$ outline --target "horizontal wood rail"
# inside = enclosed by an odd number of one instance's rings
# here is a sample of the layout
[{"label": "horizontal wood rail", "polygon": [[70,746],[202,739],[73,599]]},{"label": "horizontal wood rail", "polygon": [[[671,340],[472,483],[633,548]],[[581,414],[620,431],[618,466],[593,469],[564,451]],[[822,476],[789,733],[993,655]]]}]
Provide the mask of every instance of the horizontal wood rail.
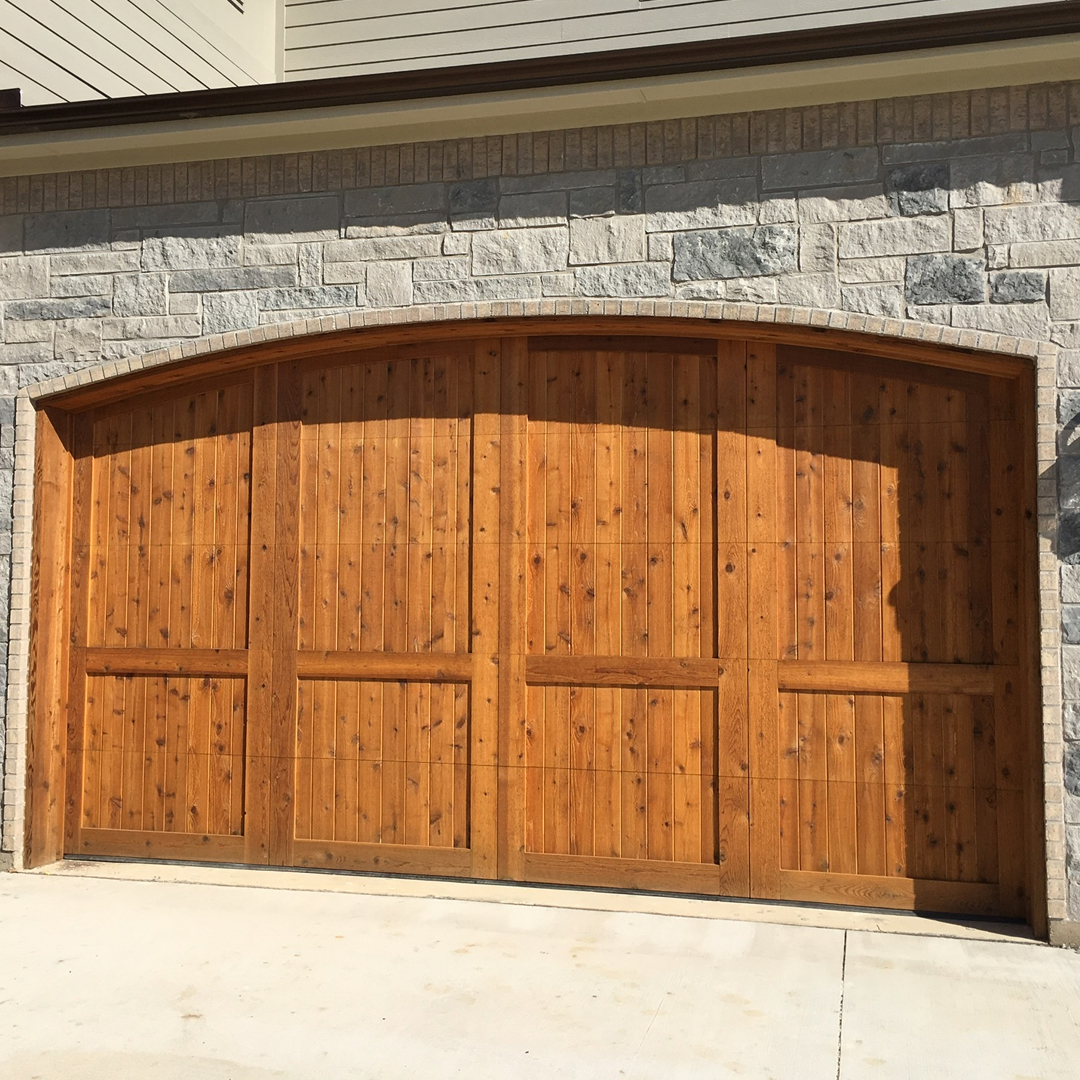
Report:
[{"label": "horizontal wood rail", "polygon": [[313,840],[293,840],[293,859],[296,866],[311,868],[331,868],[388,873],[415,873],[433,876],[462,877],[472,876],[472,854],[469,848],[441,847],[383,843],[366,843]]},{"label": "horizontal wood rail", "polygon": [[224,675],[246,676],[248,671],[248,654],[246,650],[158,649],[98,647],[88,647],[85,651],[85,670],[88,675],[166,675],[181,676]]},{"label": "horizontal wood rail", "polygon": [[639,353],[654,352],[663,354],[694,355],[716,357],[718,349],[717,337],[703,338],[636,335],[565,335],[536,335],[528,337],[528,348],[530,352],[602,352]]},{"label": "horizontal wood rail", "polygon": [[384,681],[468,682],[473,678],[474,663],[472,654],[460,653],[409,653],[332,651],[318,652],[302,651],[297,654],[297,677],[305,679],[350,679]]},{"label": "horizontal wood rail", "polygon": [[98,828],[82,828],[79,832],[78,846],[80,853],[142,858],[196,858],[201,861],[231,863],[243,863],[245,858],[245,841],[244,836]]},{"label": "horizontal wood rail", "polygon": [[974,695],[990,695],[994,693],[995,673],[1006,669],[984,665],[881,662],[813,661],[782,661],[777,664],[779,690],[784,691],[903,694],[908,693],[932,693]]},{"label": "horizontal wood rail", "polygon": [[678,688],[714,688],[724,671],[718,660],[709,658],[670,658],[567,656],[529,656],[525,662],[526,681],[535,684]]},{"label": "horizontal wood rail", "polygon": [[569,883],[587,886],[711,895],[719,895],[721,891],[720,868],[716,865],[657,860],[567,855],[525,852],[524,865],[527,880],[548,883]]}]

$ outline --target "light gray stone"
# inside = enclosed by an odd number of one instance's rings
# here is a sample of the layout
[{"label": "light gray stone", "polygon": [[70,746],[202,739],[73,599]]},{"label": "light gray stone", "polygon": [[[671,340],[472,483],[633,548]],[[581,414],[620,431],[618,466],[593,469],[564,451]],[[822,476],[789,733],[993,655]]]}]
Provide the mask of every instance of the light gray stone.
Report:
[{"label": "light gray stone", "polygon": [[568,193],[563,191],[546,191],[534,193],[503,196],[499,201],[498,210],[499,223],[505,228],[527,228],[540,226],[565,224],[568,216]]},{"label": "light gray stone", "polygon": [[248,245],[242,249],[241,261],[244,266],[284,266],[297,264],[301,245],[288,243],[261,243]]},{"label": "light gray stone", "polygon": [[824,187],[872,180],[877,178],[879,169],[879,152],[876,146],[764,156],[761,163],[763,190],[793,190],[811,187]]},{"label": "light gray stone", "polygon": [[566,227],[527,229],[474,234],[472,256],[474,273],[478,276],[500,276],[548,272],[565,269],[568,265],[569,231]]},{"label": "light gray stone", "polygon": [[1080,239],[1068,239],[1026,243],[1014,243],[1008,248],[1010,264],[1015,267],[1047,267],[1080,265]]},{"label": "light gray stone", "polygon": [[1049,277],[1050,316],[1054,319],[1080,319],[1080,267],[1050,269]]},{"label": "light gray stone", "polygon": [[152,237],[144,241],[142,248],[142,269],[146,271],[199,269],[235,266],[239,264],[241,241],[240,236],[222,236],[218,237]]},{"label": "light gray stone", "polygon": [[326,243],[323,248],[324,264],[332,262],[350,262],[370,260],[385,261],[399,259],[429,258],[439,255],[442,245],[442,237],[438,235],[404,235],[376,238],[344,240]]},{"label": "light gray stone", "polygon": [[272,283],[280,285],[297,283],[303,286],[319,285],[323,283],[322,244],[310,243],[301,244],[298,251],[297,266],[297,273],[290,273],[287,267],[274,267],[268,268],[282,273],[281,279]]},{"label": "light gray stone", "polygon": [[1063,640],[1066,644],[1075,645],[1080,645],[1080,605],[1067,604],[1062,606],[1062,628]]},{"label": "light gray stone", "polygon": [[355,262],[335,262],[323,263],[322,272],[322,284],[358,284],[366,281],[368,262],[353,261]]},{"label": "light gray stone", "polygon": [[1044,302],[1018,305],[1002,305],[988,304],[957,306],[953,308],[951,321],[954,326],[985,330],[1006,335],[1037,340],[1046,340],[1050,331],[1048,308]]},{"label": "light gray stone", "polygon": [[963,252],[974,251],[983,246],[983,211],[978,208],[964,208],[953,211],[953,246],[955,250]]},{"label": "light gray stone", "polygon": [[880,184],[822,190],[800,195],[798,199],[799,219],[803,224],[826,222],[840,222],[884,218],[888,213],[889,207]]},{"label": "light gray stone", "polygon": [[133,316],[167,314],[168,306],[165,273],[117,274],[111,278],[113,289],[113,314],[123,317]]},{"label": "light gray stone", "polygon": [[102,209],[27,215],[24,220],[24,232],[26,251],[31,254],[37,254],[107,247],[110,239],[110,211]]},{"label": "light gray stone", "polygon": [[902,310],[902,291],[899,285],[879,283],[847,285],[841,288],[841,306],[844,310],[871,315],[899,318]]},{"label": "light gray stone", "polygon": [[11,319],[3,327],[3,340],[7,343],[19,343],[41,341],[51,341],[58,325],[55,321],[43,320],[19,320]]},{"label": "light gray stone", "polygon": [[660,264],[644,262],[619,266],[597,266],[585,267],[577,272],[578,289],[581,295],[596,297],[652,297],[667,296],[671,291],[671,276],[669,268]]},{"label": "light gray stone", "polygon": [[49,259],[45,257],[24,256],[0,258],[0,300],[6,300],[36,298],[46,298],[50,295],[49,278]]},{"label": "light gray stone", "polygon": [[947,212],[949,205],[949,169],[946,164],[938,162],[922,162],[891,169],[887,172],[885,185],[893,213],[905,216],[915,216]]},{"label": "light gray stone", "polygon": [[1068,740],[1080,742],[1080,703],[1070,702],[1064,706],[1063,713],[1064,737]]},{"label": "light gray stone", "polygon": [[343,285],[311,287],[273,288],[260,290],[257,294],[259,310],[264,311],[274,311],[312,309],[316,308],[339,309],[343,308],[350,309],[357,306],[357,291],[354,287]]},{"label": "light gray stone", "polygon": [[[1066,792],[1075,797],[1080,797],[1080,745],[1071,744],[1066,746],[1063,761],[1063,771]],[[1080,818],[1075,818],[1072,823],[1080,823]]]},{"label": "light gray stone", "polygon": [[208,335],[255,327],[259,321],[259,312],[255,294],[251,292],[220,292],[207,294],[203,300],[203,333]]},{"label": "light gray stone", "polygon": [[102,340],[100,320],[77,320],[57,327],[53,343],[54,358],[72,366],[99,362]]},{"label": "light gray stone", "polygon": [[298,270],[293,266],[245,267],[240,266],[199,270],[177,271],[170,275],[169,287],[180,292],[206,292],[283,287],[297,284]]},{"label": "light gray stone", "polygon": [[168,297],[168,314],[178,315],[183,314],[194,314],[199,312],[201,308],[201,294],[170,293]]},{"label": "light gray stone", "polygon": [[943,216],[899,218],[839,225],[839,253],[841,258],[860,258],[893,255],[909,255],[950,250],[952,245],[952,229],[949,217]]},{"label": "light gray stone", "polygon": [[15,301],[7,303],[5,314],[8,319],[49,320],[86,318],[104,315],[112,309],[110,299],[105,297],[76,297],[78,298],[60,299]]},{"label": "light gray stone", "polygon": [[797,232],[792,226],[770,225],[753,228],[736,228],[682,233],[675,236],[674,277],[676,281],[734,278],[773,275],[793,271],[797,262]]},{"label": "light gray stone", "polygon": [[[411,266],[413,280],[461,280],[469,277],[469,260],[467,256],[449,257],[414,261]],[[402,263],[406,270],[410,269],[408,263]]]},{"label": "light gray stone", "polygon": [[368,265],[366,292],[367,304],[376,307],[393,307],[411,304],[413,297],[413,279],[409,263],[398,262],[373,262]]},{"label": "light gray stone", "polygon": [[775,304],[778,300],[777,278],[763,277],[757,278],[694,282],[679,286],[676,292],[676,299],[688,300],[725,301]]},{"label": "light gray stone", "polygon": [[837,268],[837,232],[835,224],[829,223],[803,225],[799,231],[799,269],[804,272],[835,272]]},{"label": "light gray stone", "polygon": [[1069,603],[1080,604],[1080,565],[1065,565],[1060,568],[1061,597],[1062,603]]},{"label": "light gray stone", "polygon": [[825,309],[836,309],[840,304],[840,289],[835,273],[788,273],[777,278],[777,299],[779,303],[802,307]]},{"label": "light gray stone", "polygon": [[576,274],[569,272],[554,273],[542,275],[541,280],[542,293],[544,297],[563,297],[576,295]]},{"label": "light gray stone", "polygon": [[987,245],[985,249],[988,269],[1006,269],[1009,265],[1009,247],[1005,245]]},{"label": "light gray stone", "polygon": [[840,261],[838,267],[838,276],[842,283],[902,282],[906,268],[906,260],[901,257],[883,257]]},{"label": "light gray stone", "polygon": [[53,277],[70,274],[107,274],[138,270],[140,266],[140,254],[137,249],[125,250],[97,251],[51,255],[48,260],[49,271]]},{"label": "light gray stone", "polygon": [[995,272],[990,278],[990,301],[998,304],[1027,303],[1045,301],[1047,296],[1047,274],[1042,271]]},{"label": "light gray stone", "polygon": [[89,296],[107,296],[113,293],[112,275],[93,274],[95,275],[73,275],[57,278],[51,285],[50,291],[54,298]]},{"label": "light gray stone", "polygon": [[624,263],[644,260],[646,256],[646,236],[644,219],[640,216],[627,216],[572,219],[570,223],[569,261],[571,265],[596,265],[608,263]]},{"label": "light gray stone", "polygon": [[[996,244],[1029,243],[1039,241],[1067,240],[1080,238],[1080,203],[1072,204],[1040,204],[990,208],[985,211],[985,233],[987,243]],[[1015,265],[1034,265],[1028,263]]]},{"label": "light gray stone", "polygon": [[909,258],[905,280],[905,290],[908,301],[914,304],[954,304],[983,303],[986,298],[986,275],[984,262],[980,259],[951,255],[922,255]]},{"label": "light gray stone", "polygon": [[951,205],[958,207],[991,206],[1026,201],[1034,195],[1034,161],[1029,153],[955,159],[951,165],[952,190],[950,197]]},{"label": "light gray stone", "polygon": [[1075,388],[1080,388],[1080,350],[1059,350],[1057,364],[1057,383],[1058,387]]},{"label": "light gray stone", "polygon": [[[201,319],[196,315],[147,316],[124,318],[105,318],[102,323],[102,336],[104,340],[121,341],[129,339],[154,339],[167,340],[179,338],[200,336],[202,330]],[[146,351],[140,346],[139,351]]]},{"label": "light gray stone", "polygon": [[774,197],[767,199],[759,204],[758,213],[759,224],[785,223],[798,221],[798,204],[796,198],[780,198]]},{"label": "light gray stone", "polygon": [[514,277],[495,277],[463,280],[414,282],[414,303],[449,303],[540,298],[542,294],[540,275],[522,275]]},{"label": "light gray stone", "polygon": [[645,198],[648,230],[664,232],[725,227],[757,223],[758,212],[756,183],[750,178],[726,181],[708,181],[654,186],[646,189]]},{"label": "light gray stone", "polygon": [[1080,349],[1080,320],[1073,321],[1063,321],[1052,323],[1049,332],[1049,336],[1052,341],[1066,349]]},{"label": "light gray stone", "polygon": [[448,233],[443,237],[442,246],[442,253],[448,256],[469,254],[471,248],[471,239],[468,235],[464,235],[456,233]]},{"label": "light gray stone", "polygon": [[332,238],[340,234],[342,212],[338,195],[295,195],[287,197],[251,200],[245,208],[244,225],[245,234],[253,242],[277,243],[283,238],[296,242],[313,241]]}]

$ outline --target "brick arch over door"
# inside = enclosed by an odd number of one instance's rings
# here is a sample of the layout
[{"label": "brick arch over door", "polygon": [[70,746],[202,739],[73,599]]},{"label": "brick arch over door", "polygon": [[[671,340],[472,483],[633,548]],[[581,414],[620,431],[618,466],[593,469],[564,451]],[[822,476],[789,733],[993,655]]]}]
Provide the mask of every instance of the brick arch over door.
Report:
[{"label": "brick arch over door", "polygon": [[1028,914],[1039,872],[1034,701],[1029,366],[1017,359],[827,330],[719,325],[708,320],[555,316],[365,329],[236,349],[55,395],[40,412],[29,863],[68,853],[362,869],[1014,915]]}]

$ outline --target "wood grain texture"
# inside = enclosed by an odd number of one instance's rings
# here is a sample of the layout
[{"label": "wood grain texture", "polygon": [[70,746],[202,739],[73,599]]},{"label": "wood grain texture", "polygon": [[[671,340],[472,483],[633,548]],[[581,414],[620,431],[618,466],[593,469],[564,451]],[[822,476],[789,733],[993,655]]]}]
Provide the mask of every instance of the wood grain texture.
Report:
[{"label": "wood grain texture", "polygon": [[[71,708],[60,765],[54,707],[34,711],[35,772],[57,770],[66,792],[65,849],[200,858],[203,851],[241,851],[242,861],[1031,915],[1037,736],[1032,734],[1031,510],[1023,400],[1011,366],[980,356],[898,344],[890,359],[849,339],[772,328],[747,341],[734,326],[602,320],[536,321],[531,339],[506,322],[442,328],[443,337],[412,327],[322,338],[304,354],[292,342],[209,376],[199,383],[153,374],[137,409],[117,400],[71,418],[71,438],[51,447],[71,481],[49,493],[72,522],[49,591],[68,626],[35,682]],[[58,807],[32,785],[33,836],[58,836]]]}]

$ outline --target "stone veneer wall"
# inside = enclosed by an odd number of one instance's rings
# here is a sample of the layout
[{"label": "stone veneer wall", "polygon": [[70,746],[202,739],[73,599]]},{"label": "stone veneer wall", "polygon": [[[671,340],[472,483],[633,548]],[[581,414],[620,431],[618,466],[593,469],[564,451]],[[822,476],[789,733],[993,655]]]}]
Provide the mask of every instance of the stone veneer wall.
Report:
[{"label": "stone veneer wall", "polygon": [[[1080,327],[1080,84],[1020,87],[635,125],[386,147],[0,179],[0,556],[10,568],[13,504],[16,534],[25,546],[31,480],[27,471],[29,387],[112,361],[124,371],[130,359],[164,349],[180,356],[207,347],[203,339],[324,316],[393,309],[439,317],[520,310],[568,310],[585,298],[625,298],[642,312],[686,300],[686,312],[773,318],[788,307],[836,313],[838,323],[863,315],[939,326],[946,337],[1038,357],[1040,568],[1049,907],[1051,919],[1080,918]],[[2,851],[18,843],[25,687],[26,572],[22,562],[14,580],[0,573],[0,648],[7,649],[9,597],[13,646]],[[899,332],[901,325],[871,320],[878,332]],[[8,672],[0,662],[0,699]]]}]

